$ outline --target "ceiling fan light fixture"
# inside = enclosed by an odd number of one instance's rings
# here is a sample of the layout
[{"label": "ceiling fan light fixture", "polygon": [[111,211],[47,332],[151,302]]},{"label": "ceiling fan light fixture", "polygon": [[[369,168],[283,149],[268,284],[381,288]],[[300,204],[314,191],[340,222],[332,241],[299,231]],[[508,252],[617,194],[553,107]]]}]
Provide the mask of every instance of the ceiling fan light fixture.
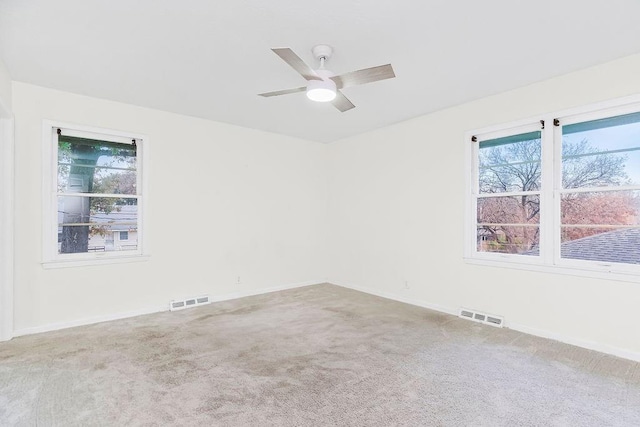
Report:
[{"label": "ceiling fan light fixture", "polygon": [[332,80],[328,79],[322,80],[316,80],[310,81],[308,85],[307,84],[306,94],[309,99],[316,102],[329,102],[335,99],[336,95],[336,84]]},{"label": "ceiling fan light fixture", "polygon": [[356,107],[340,90],[338,97],[338,89],[394,78],[395,74],[390,64],[353,71],[338,75],[325,68],[325,62],[332,57],[333,49],[327,45],[317,45],[312,50],[313,57],[319,61],[319,69],[311,69],[291,48],[274,48],[270,49],[307,81],[307,85],[290,89],[262,93],[258,96],[269,97],[298,93],[305,91],[308,98],[315,102],[332,102],[333,106],[341,112],[346,112]]}]

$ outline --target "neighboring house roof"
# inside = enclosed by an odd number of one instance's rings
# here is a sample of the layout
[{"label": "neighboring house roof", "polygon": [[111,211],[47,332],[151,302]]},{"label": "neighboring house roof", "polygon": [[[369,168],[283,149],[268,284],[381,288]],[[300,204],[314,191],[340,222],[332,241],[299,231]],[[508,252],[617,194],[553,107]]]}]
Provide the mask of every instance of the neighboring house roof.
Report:
[{"label": "neighboring house roof", "polygon": [[607,262],[615,262],[636,264],[640,264],[640,229],[620,229],[563,243],[561,246],[561,256],[564,258],[588,260]]},{"label": "neighboring house roof", "polygon": [[137,217],[137,206],[133,205],[125,205],[123,206],[119,206],[119,211],[113,211],[109,213],[97,213],[91,216],[91,221],[100,224],[108,224],[111,231],[130,231],[134,230],[138,227],[133,224],[122,224],[118,222],[129,222],[127,223],[135,222]]},{"label": "neighboring house roof", "polygon": [[[112,231],[136,231],[137,226],[129,223],[136,222],[137,218],[137,206],[133,205],[124,205],[118,207],[119,211],[113,211],[109,213],[98,213],[91,215],[91,222],[95,223],[98,225],[109,225],[109,229]],[[62,223],[63,219],[63,214],[59,211],[58,216],[59,223]],[[62,228],[58,227],[59,232],[61,232]],[[127,224],[123,224],[120,222],[127,222]]]},{"label": "neighboring house roof", "polygon": [[[635,264],[640,264],[640,229],[630,228],[611,231],[570,241],[561,244],[561,254],[562,258],[585,260],[604,262],[613,262]],[[539,255],[539,248],[535,248],[525,253],[527,255]]]}]

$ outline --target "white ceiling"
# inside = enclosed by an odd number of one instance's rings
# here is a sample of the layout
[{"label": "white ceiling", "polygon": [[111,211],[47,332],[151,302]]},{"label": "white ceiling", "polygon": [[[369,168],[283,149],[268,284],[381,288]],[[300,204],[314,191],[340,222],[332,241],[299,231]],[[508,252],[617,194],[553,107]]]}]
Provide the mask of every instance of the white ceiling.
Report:
[{"label": "white ceiling", "polygon": [[[279,0],[55,0],[0,0],[0,55],[13,79],[38,85],[325,142],[329,142],[468,101],[611,60],[640,51],[639,0],[483,0],[409,0],[405,1],[341,0],[305,1]],[[306,82],[269,49],[273,47],[290,47],[312,65],[311,47],[320,43],[331,44],[336,52],[327,67],[338,74],[357,69],[391,63],[398,78],[344,89],[356,108],[342,114],[330,105],[312,103],[301,93],[272,98],[257,97],[258,93],[301,86]]]}]

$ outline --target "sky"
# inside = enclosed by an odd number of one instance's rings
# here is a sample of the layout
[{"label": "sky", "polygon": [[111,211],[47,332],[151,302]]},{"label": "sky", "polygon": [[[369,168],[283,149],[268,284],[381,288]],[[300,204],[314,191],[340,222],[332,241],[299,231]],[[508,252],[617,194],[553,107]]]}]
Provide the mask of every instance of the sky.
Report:
[{"label": "sky", "polygon": [[[572,142],[578,142],[583,139],[587,139],[592,147],[596,148],[600,151],[604,151],[631,148],[640,148],[640,122],[629,124],[580,132],[564,135],[562,139]],[[634,185],[640,185],[640,151],[621,153],[627,157],[625,164],[625,170]]]}]

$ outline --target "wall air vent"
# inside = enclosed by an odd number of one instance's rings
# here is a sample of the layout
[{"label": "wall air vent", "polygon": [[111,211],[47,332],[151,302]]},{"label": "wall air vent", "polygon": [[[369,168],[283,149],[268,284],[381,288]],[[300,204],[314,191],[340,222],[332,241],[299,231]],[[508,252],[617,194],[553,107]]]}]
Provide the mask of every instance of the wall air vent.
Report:
[{"label": "wall air vent", "polygon": [[501,326],[503,321],[503,319],[501,318],[489,316],[487,316],[486,322],[489,323],[493,324],[497,326]]},{"label": "wall air vent", "polygon": [[461,310],[460,315],[462,317],[470,318],[472,319],[474,314],[473,312],[465,310]]},{"label": "wall air vent", "polygon": [[210,299],[208,295],[202,296],[184,299],[185,300],[172,300],[170,303],[170,310],[172,311],[181,310],[186,308],[198,306],[211,303]]},{"label": "wall air vent", "polygon": [[490,325],[496,327],[503,327],[504,320],[502,316],[493,315],[480,312],[468,309],[461,308],[459,312],[459,317],[468,319],[476,322],[485,324]]}]

